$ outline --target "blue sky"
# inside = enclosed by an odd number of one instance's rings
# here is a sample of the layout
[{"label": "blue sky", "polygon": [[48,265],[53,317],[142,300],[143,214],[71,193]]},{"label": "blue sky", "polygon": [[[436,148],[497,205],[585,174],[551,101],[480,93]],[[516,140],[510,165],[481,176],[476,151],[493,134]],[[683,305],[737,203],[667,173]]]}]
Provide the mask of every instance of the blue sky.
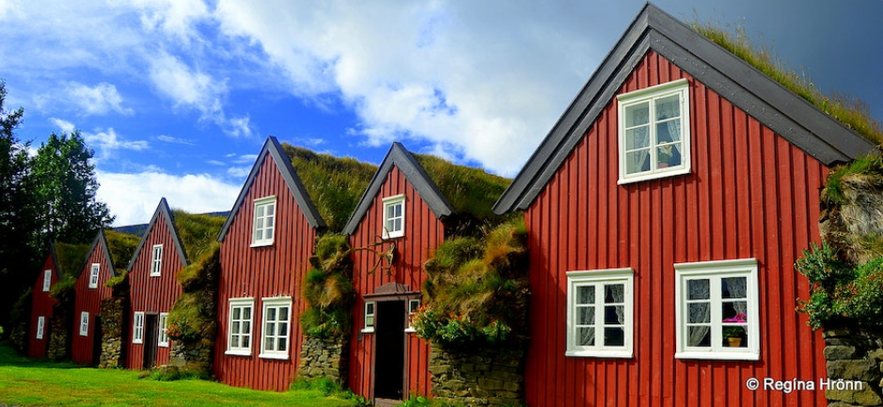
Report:
[{"label": "blue sky", "polygon": [[[25,122],[16,135],[39,146],[50,133],[79,129],[94,150],[101,199],[108,203],[119,225],[147,222],[161,197],[167,197],[171,206],[194,212],[229,210],[266,135],[319,151],[379,163],[392,141],[401,141],[412,151],[430,153],[513,177],[645,3],[637,0],[536,2],[526,1],[247,1],[157,0],[60,1],[0,0],[0,78],[7,82],[7,108],[25,107]],[[817,87],[863,98],[879,121],[883,114],[883,0],[686,1],[662,0],[655,4],[683,21],[711,21],[727,27],[743,26],[755,43],[766,45],[791,66],[808,73]]]}]

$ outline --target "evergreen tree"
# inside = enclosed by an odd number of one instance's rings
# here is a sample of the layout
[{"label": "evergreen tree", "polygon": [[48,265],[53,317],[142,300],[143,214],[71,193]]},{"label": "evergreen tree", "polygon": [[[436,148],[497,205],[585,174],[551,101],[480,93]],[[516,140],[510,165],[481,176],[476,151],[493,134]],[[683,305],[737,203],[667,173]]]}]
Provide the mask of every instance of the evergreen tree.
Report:
[{"label": "evergreen tree", "polygon": [[77,130],[70,134],[51,134],[46,142],[42,144],[33,160],[32,170],[36,187],[35,192],[42,207],[38,214],[43,240],[76,243],[87,243],[93,239],[98,229],[109,226],[113,219],[106,204],[98,201],[96,197],[99,184],[95,176],[95,169],[91,161],[95,153],[87,147],[83,138]]}]

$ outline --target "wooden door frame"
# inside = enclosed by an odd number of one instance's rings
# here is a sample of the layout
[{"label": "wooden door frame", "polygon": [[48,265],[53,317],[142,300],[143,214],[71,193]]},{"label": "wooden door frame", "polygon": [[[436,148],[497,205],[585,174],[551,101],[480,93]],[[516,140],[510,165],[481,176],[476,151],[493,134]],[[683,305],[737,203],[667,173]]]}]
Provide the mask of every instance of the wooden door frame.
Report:
[{"label": "wooden door frame", "polygon": [[[422,299],[422,294],[418,291],[412,291],[409,286],[402,284],[391,282],[378,287],[373,293],[363,295],[364,302],[379,302],[404,301],[404,312],[402,316],[405,320],[405,327],[407,330],[408,324],[408,301],[414,299]],[[377,351],[376,333],[371,345],[370,380],[370,385],[369,389],[372,402],[376,399],[375,391]],[[407,396],[406,392],[409,378],[408,374],[409,358],[409,349],[407,341],[407,333],[403,331],[403,358],[402,393],[403,399]],[[376,313],[379,308],[375,308]]]}]

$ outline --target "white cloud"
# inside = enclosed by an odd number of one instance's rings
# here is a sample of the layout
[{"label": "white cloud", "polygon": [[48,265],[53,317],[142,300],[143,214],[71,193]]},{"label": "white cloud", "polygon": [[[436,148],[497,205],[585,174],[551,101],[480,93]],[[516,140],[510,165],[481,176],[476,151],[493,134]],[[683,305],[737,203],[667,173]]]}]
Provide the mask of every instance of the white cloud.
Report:
[{"label": "white cloud", "polygon": [[200,0],[128,0],[117,3],[118,5],[131,4],[141,11],[141,21],[144,28],[150,31],[159,30],[179,37],[186,40],[195,35],[192,25],[196,22],[208,16],[208,10],[204,2]]},{"label": "white cloud", "polygon": [[149,76],[155,89],[161,94],[171,99],[177,107],[195,108],[201,112],[204,118],[209,118],[218,114],[221,110],[221,97],[227,92],[225,83],[215,81],[210,75],[190,68],[175,56],[166,52],[161,52],[152,60],[149,72]]},{"label": "white cloud", "polygon": [[132,109],[126,108],[122,106],[122,98],[114,85],[103,82],[93,87],[88,86],[77,82],[69,82],[65,85],[66,97],[67,101],[80,107],[85,115],[103,115],[112,111],[129,116],[133,113]]},{"label": "white cloud", "polygon": [[247,177],[253,167],[247,166],[242,167],[230,167],[227,171],[227,175],[234,178],[242,178]]},{"label": "white cloud", "polygon": [[191,174],[180,176],[172,175],[161,172],[147,172],[127,174],[121,173],[110,173],[97,171],[97,178],[100,184],[97,195],[99,200],[108,204],[112,214],[116,216],[115,226],[145,223],[149,221],[161,197],[166,197],[170,206],[194,213],[201,213],[230,210],[242,186],[230,184],[206,174]]},{"label": "white cloud", "polygon": [[75,125],[68,121],[62,119],[56,118],[51,118],[50,121],[56,126],[64,133],[72,133],[75,129]]},{"label": "white cloud", "polygon": [[127,141],[120,138],[112,127],[105,130],[97,129],[95,133],[87,132],[82,132],[83,137],[87,144],[98,152],[98,156],[103,159],[109,157],[111,153],[117,150],[128,150],[139,151],[147,149],[149,146],[146,141]]},{"label": "white cloud", "polygon": [[196,146],[196,141],[189,139],[185,139],[164,135],[156,136],[158,140],[169,143],[187,145],[192,146]]}]

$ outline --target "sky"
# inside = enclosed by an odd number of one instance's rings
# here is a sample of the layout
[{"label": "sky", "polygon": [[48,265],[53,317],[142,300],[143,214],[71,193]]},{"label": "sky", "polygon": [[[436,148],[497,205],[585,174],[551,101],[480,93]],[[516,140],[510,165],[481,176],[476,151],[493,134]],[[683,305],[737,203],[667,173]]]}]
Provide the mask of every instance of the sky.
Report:
[{"label": "sky", "polygon": [[[51,134],[79,130],[95,153],[94,163],[99,184],[98,198],[109,205],[117,226],[148,222],[162,196],[172,207],[194,212],[229,211],[267,135],[317,151],[379,164],[393,140],[402,142],[411,152],[428,153],[505,176],[514,176],[643,7],[642,0],[596,1],[356,1],[108,0],[104,1],[0,0],[0,75],[8,90],[5,109],[25,108],[24,122],[15,135],[35,149]],[[710,22],[731,30],[742,27],[755,44],[769,48],[791,67],[807,74],[818,88],[864,99],[876,119],[883,122],[883,0],[693,0],[660,0],[654,4],[684,22]]]}]

